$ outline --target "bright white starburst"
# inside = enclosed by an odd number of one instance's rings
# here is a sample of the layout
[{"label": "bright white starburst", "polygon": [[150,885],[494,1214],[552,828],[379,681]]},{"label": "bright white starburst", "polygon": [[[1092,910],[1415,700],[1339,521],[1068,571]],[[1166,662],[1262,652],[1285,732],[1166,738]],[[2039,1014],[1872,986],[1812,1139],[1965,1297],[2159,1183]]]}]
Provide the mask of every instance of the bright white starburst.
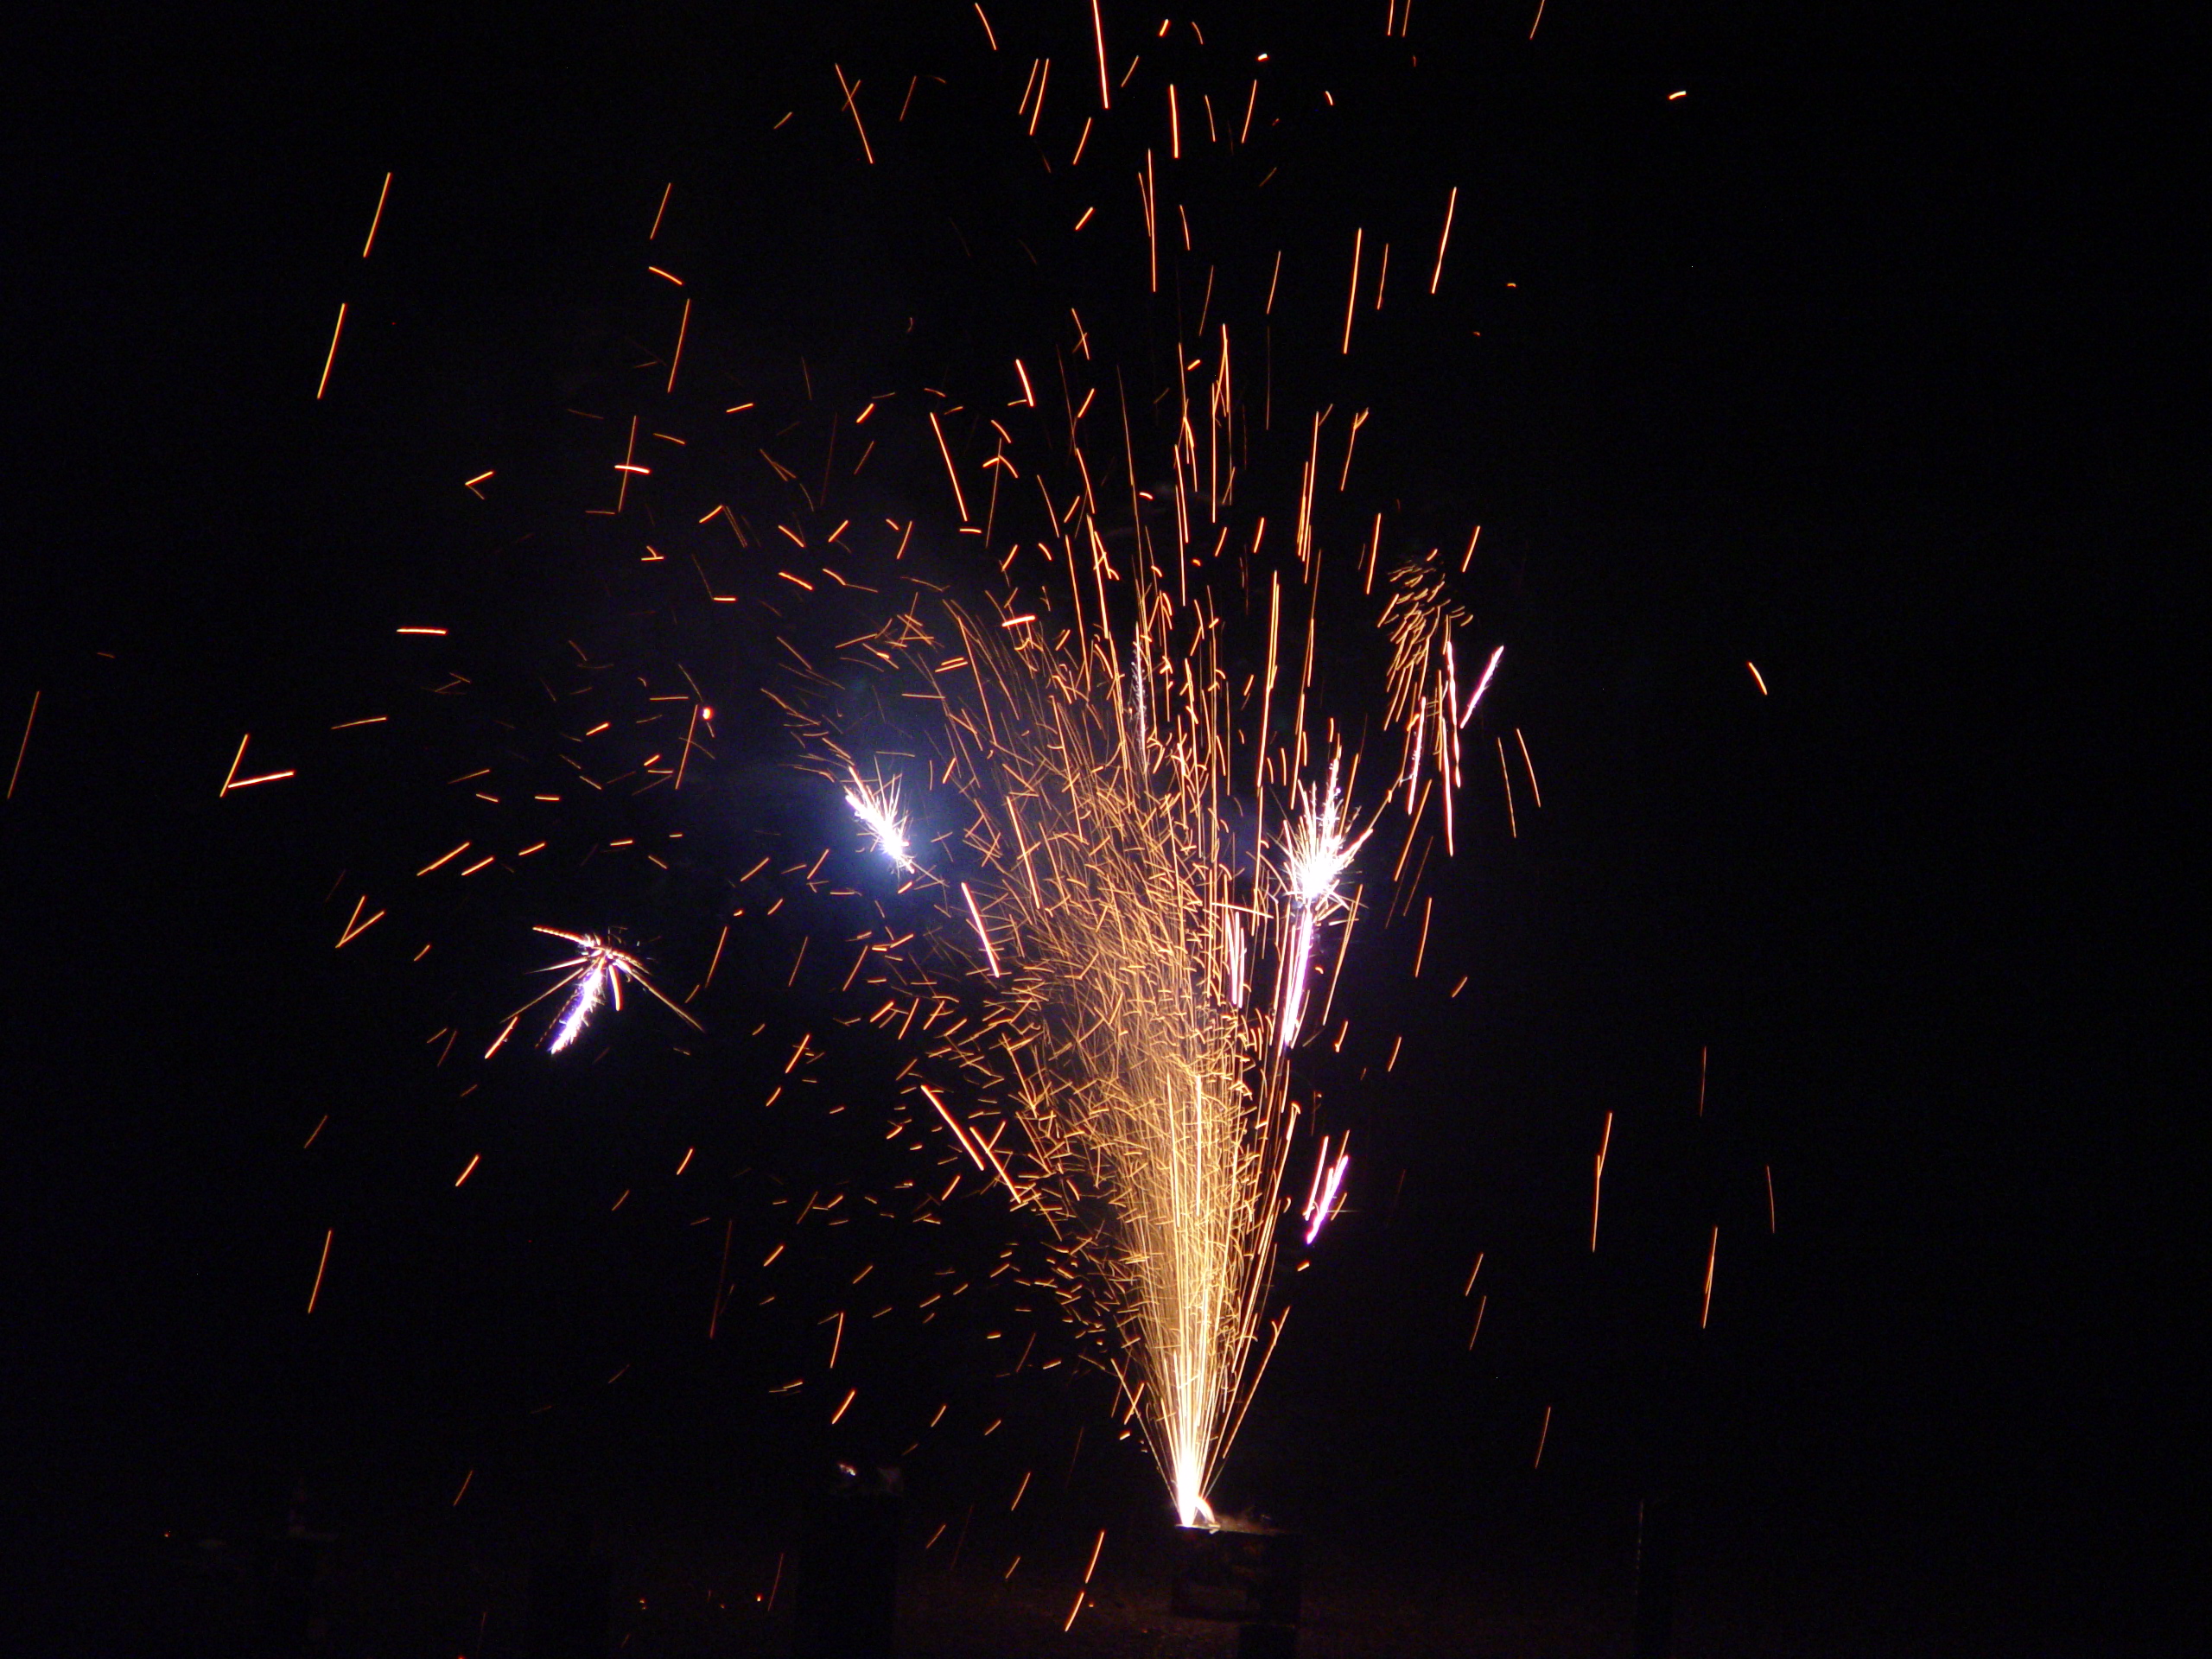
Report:
[{"label": "bright white starburst", "polygon": [[626,978],[649,993],[697,1030],[700,1022],[651,982],[639,958],[598,937],[537,925],[533,931],[561,939],[577,948],[576,957],[552,965],[549,971],[571,970],[535,1001],[568,989],[570,994],[548,1038],[549,1051],[559,1052],[575,1043],[602,1004],[610,1001],[618,1013],[622,1007],[622,983]]},{"label": "bright white starburst", "polygon": [[1310,911],[1328,912],[1338,900],[1337,884],[1370,832],[1353,836],[1343,821],[1337,759],[1332,758],[1326,785],[1317,801],[1312,793],[1300,789],[1302,810],[1291,826],[1287,840],[1284,879],[1292,904]]},{"label": "bright white starburst", "polygon": [[902,873],[912,873],[917,868],[909,850],[906,829],[899,814],[897,780],[893,779],[871,786],[863,781],[855,770],[851,772],[852,785],[843,794],[853,812],[872,836],[876,845]]},{"label": "bright white starburst", "polygon": [[1344,907],[1338,883],[1373,828],[1355,836],[1342,820],[1338,760],[1332,756],[1326,785],[1318,798],[1300,787],[1300,811],[1292,823],[1286,842],[1282,880],[1292,913],[1289,947],[1284,962],[1276,1020],[1276,1041],[1286,1051],[1294,1044],[1302,1021],[1315,939],[1320,925]]}]

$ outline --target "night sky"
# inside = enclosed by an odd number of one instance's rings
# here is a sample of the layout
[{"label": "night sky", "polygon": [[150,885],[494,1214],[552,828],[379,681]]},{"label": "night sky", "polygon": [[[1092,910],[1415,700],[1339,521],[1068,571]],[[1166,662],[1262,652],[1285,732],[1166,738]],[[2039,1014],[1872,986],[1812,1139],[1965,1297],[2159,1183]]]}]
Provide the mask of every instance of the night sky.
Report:
[{"label": "night sky", "polygon": [[[2207,1290],[2193,1091],[2178,1083],[2190,835],[2185,658],[2204,566],[2183,494],[2202,468],[2199,296],[2183,293],[2178,67],[2151,19],[1417,1],[1387,40],[1376,5],[1107,15],[1144,77],[1268,54],[1256,137],[1280,175],[1222,221],[1224,287],[1284,251],[1268,372],[1302,422],[1306,387],[1338,372],[1376,416],[1360,443],[1405,535],[1484,526],[1465,590],[1543,788],[1508,824],[1484,737],[1463,793],[1471,827],[1431,868],[1435,960],[1408,979],[1406,925],[1363,942],[1344,1000],[1360,1029],[1405,1041],[1344,1070],[1351,1200],[1294,1283],[1295,1313],[1218,1490],[1307,1535],[1319,1575],[1554,1621],[1528,1651],[1618,1650],[1638,1502],[1675,1494],[1686,1519],[1681,1652],[2082,1653],[2202,1641],[2200,1585],[2185,1614],[2171,1583],[2202,1484],[2192,1382]],[[1147,338],[1120,153],[1092,262],[1033,246],[1087,92],[1088,8],[1001,4],[995,55],[972,10],[947,4],[148,26],[142,18],[22,41],[6,186],[11,550],[0,563],[10,1478],[48,1611],[125,1652],[152,1617],[162,1538],[248,1540],[310,1522],[378,1554],[421,1648],[480,1649],[473,1612],[551,1515],[585,1515],[626,1562],[724,1542],[749,1574],[828,1461],[905,1459],[920,1536],[975,1503],[979,1584],[1025,1549],[1055,1561],[1101,1528],[1165,1529],[1157,1478],[1042,1299],[979,1287],[975,1306],[925,1330],[887,1319],[844,1359],[833,1390],[818,1315],[879,1259],[908,1305],[941,1268],[980,1279],[1023,1231],[1002,1200],[791,1244],[791,1200],[916,1173],[885,1141],[887,1049],[834,1033],[805,1103],[760,1106],[837,976],[784,978],[798,931],[734,934],[706,1034],[647,1007],[608,1026],[604,1063],[563,1068],[520,1047],[464,1074],[424,1039],[458,1023],[479,1051],[543,955],[527,935],[557,893],[569,926],[624,921],[680,991],[696,978],[737,876],[770,849],[844,838],[835,800],[788,766],[759,641],[735,626],[709,662],[727,741],[680,815],[691,862],[594,864],[332,950],[352,898],[460,836],[444,784],[495,741],[504,690],[556,671],[574,635],[612,657],[669,649],[572,527],[602,439],[564,411],[601,397],[682,271],[699,410],[721,389],[849,411],[893,385],[998,397],[1073,305],[1125,341]],[[1343,270],[1355,226],[1395,237],[1390,304],[1338,369]],[[482,683],[343,749],[333,723],[405,706],[456,670]],[[906,514],[944,512],[935,454],[886,456]],[[1039,145],[1007,124],[1033,57],[1057,55]],[[240,734],[296,779],[217,798]],[[832,64],[862,84],[878,164],[863,164]],[[1460,191],[1435,301],[1421,293],[1446,192]],[[1600,1251],[1588,1249],[1590,1172],[1610,1112]],[[1366,671],[1349,612],[1324,640],[1339,672]],[[409,655],[395,626],[452,626],[442,655]],[[349,306],[327,394],[315,397],[334,312]]]}]

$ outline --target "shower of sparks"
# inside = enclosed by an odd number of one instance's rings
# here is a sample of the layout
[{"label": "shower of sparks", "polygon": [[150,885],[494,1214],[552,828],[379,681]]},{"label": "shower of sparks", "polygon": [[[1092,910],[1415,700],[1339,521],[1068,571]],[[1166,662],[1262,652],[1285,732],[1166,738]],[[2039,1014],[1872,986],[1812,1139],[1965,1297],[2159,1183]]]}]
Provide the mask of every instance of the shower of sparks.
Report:
[{"label": "shower of sparks", "polygon": [[598,1009],[608,1001],[618,1013],[622,1007],[622,982],[626,978],[657,999],[696,1030],[700,1022],[651,982],[639,959],[596,937],[537,925],[534,931],[558,938],[577,948],[578,956],[552,965],[549,971],[569,970],[567,976],[516,1014],[565,989],[570,994],[552,1028],[547,1045],[556,1053],[568,1048],[580,1037]]},{"label": "shower of sparks", "polygon": [[1425,556],[1400,563],[1389,571],[1390,594],[1381,619],[1393,652],[1385,680],[1388,697],[1384,724],[1402,729],[1405,740],[1398,785],[1404,789],[1408,810],[1418,812],[1424,763],[1432,766],[1440,785],[1447,849],[1454,841],[1453,792],[1460,780],[1459,730],[1471,716],[1502,657],[1503,646],[1494,650],[1473,692],[1461,707],[1453,632],[1472,625],[1473,617],[1454,594],[1433,550]]}]

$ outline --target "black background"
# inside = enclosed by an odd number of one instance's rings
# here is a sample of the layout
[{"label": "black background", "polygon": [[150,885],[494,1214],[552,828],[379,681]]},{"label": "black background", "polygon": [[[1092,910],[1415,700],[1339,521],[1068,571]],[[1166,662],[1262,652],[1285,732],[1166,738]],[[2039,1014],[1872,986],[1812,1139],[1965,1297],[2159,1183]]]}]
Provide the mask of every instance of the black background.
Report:
[{"label": "black background", "polygon": [[[2179,69],[2203,43],[2145,16],[1554,3],[1532,43],[1522,19],[1422,1],[1402,47],[1359,7],[1294,22],[1223,10],[1209,35],[1268,44],[1294,94],[1325,84],[1351,113],[1286,151],[1322,215],[1280,234],[1333,272],[1347,224],[1464,186],[1452,274],[1471,291],[1454,355],[1394,337],[1371,359],[1375,402],[1421,411],[1368,438],[1441,524],[1483,519],[1510,649],[1501,696],[1535,749],[1547,804],[1440,878],[1462,1000],[1407,1000],[1398,1090],[1363,1113],[1353,1205],[1316,1265],[1224,1486],[1331,1543],[1618,1610],[1641,1493],[1687,1495],[1694,1651],[2114,1651],[2202,1631],[2167,1599],[2202,1474],[2191,1380],[2204,1297],[2199,1156],[2177,1033],[2196,987],[2184,874],[2202,423]],[[703,1084],[644,1121],[521,1137],[500,1196],[454,1220],[455,1125],[424,1103],[421,1010],[396,983],[331,957],[322,898],[346,846],[405,819],[320,785],[215,800],[238,732],[341,718],[384,672],[391,615],[479,590],[450,470],[465,439],[537,432],[666,181],[702,292],[855,385],[896,348],[958,373],[996,364],[1013,184],[879,130],[891,180],[859,172],[828,64],[887,86],[940,64],[957,107],[988,73],[973,15],[950,7],[535,17],[83,24],[20,57],[7,242],[11,480],[0,715],[41,704],[15,798],[3,810],[10,1440],[50,1595],[96,1608],[103,1564],[164,1529],[239,1535],[276,1524],[296,1478],[343,1530],[435,1515],[468,1467],[493,1505],[541,1497],[686,1517],[790,1484],[806,1447],[698,1345],[713,1274],[684,1203],[583,1220],[721,1109]],[[637,1362],[636,1394],[529,1429],[522,1408],[607,1358]],[[1061,1446],[1103,1395],[1028,1399],[1039,1446]],[[1586,1250],[1589,1158],[1612,1110],[1605,1253]],[[1132,1454],[1098,1478],[1097,1513],[1142,1514],[1150,1478]],[[361,305],[325,404],[311,397],[337,300]],[[1478,1248],[1494,1299],[1474,1357],[1459,1287]],[[314,1324],[299,1309],[324,1228],[346,1248]],[[1722,1228],[1713,1328],[1694,1329],[1707,1227]],[[397,175],[375,262],[357,242],[385,171]],[[984,250],[971,266],[925,225],[949,213]],[[307,1161],[298,1142],[325,1111],[345,1135]]]}]

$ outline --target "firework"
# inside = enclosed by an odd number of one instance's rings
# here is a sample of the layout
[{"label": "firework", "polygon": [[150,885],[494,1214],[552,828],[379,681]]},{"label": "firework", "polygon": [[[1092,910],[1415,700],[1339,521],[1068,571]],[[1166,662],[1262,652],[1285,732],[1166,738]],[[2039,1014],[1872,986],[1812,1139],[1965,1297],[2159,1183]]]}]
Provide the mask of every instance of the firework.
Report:
[{"label": "firework", "polygon": [[[1012,363],[1005,403],[904,385],[830,418],[818,486],[768,449],[832,405],[801,361],[807,406],[771,421],[772,391],[707,411],[682,400],[715,350],[712,308],[653,289],[670,308],[647,383],[611,379],[613,415],[576,408],[617,477],[588,512],[591,550],[620,550],[621,592],[640,617],[706,614],[712,637],[666,663],[581,628],[569,683],[502,728],[537,735],[451,783],[471,785],[469,840],[415,873],[446,884],[518,868],[556,838],[658,865],[671,893],[746,886],[770,859],[736,876],[644,816],[710,797],[696,781],[740,741],[745,716],[726,707],[722,734],[692,669],[762,615],[804,681],[786,703],[815,767],[897,876],[840,988],[887,987],[870,1020],[928,1056],[901,1073],[973,1170],[1039,1218],[1057,1248],[1056,1285],[1084,1331],[1107,1341],[1125,1416],[1139,1422],[1185,1524],[1211,1518],[1206,1495],[1265,1368],[1277,1230],[1312,1245],[1344,1203],[1348,1150],[1323,1136],[1302,1211],[1283,1189],[1295,1129],[1316,1130],[1317,1103],[1293,1102],[1293,1064],[1320,1026],[1375,873],[1358,871],[1360,854],[1401,787],[1412,824],[1389,881],[1402,878],[1436,783],[1450,848],[1460,738],[1499,656],[1465,696],[1453,638],[1473,624],[1433,554],[1389,572],[1386,726],[1404,734],[1395,777],[1384,759],[1360,801],[1357,707],[1341,727],[1323,711],[1314,670],[1325,543],[1353,541],[1321,495],[1344,493],[1366,409],[1351,419],[1341,468],[1321,451],[1327,411],[1296,422],[1297,499],[1278,455],[1263,461],[1278,382],[1248,400],[1230,360],[1274,364],[1282,250],[1184,269],[1194,308],[1176,302],[1174,374],[1147,402],[1105,360],[1116,323],[1093,321]],[[1140,171],[1147,328],[1160,327],[1193,232],[1178,193],[1200,176],[1197,110],[1219,174],[1255,188],[1274,173],[1245,155],[1262,91],[1237,68],[1241,123],[1165,91],[1166,172],[1109,88],[1098,8],[1099,111],[1070,121],[1069,175],[1083,190],[1114,143]],[[549,990],[508,1018],[487,1058],[538,1003],[563,997],[543,1042],[563,1052],[634,987],[698,1025],[607,938],[538,928],[574,948]],[[785,988],[818,974],[830,941],[815,880],[843,827],[782,870],[793,892],[725,912],[698,999],[733,938],[799,933]],[[862,506],[861,468],[906,442],[950,488],[939,518],[894,495]],[[1340,355],[1351,355],[1364,245],[1380,310],[1390,239],[1357,230]],[[835,75],[865,167],[900,140],[861,109],[860,81]],[[871,706],[843,679],[816,673],[828,650],[902,685]],[[1102,456],[1082,425],[1099,397],[1121,403],[1119,434]],[[479,824],[543,804],[556,813],[496,847]],[[1370,586],[1384,534],[1380,513],[1356,515]],[[1022,93],[1026,141],[1039,135],[1046,79]],[[732,569],[758,567],[779,603],[758,605]],[[474,458],[453,475],[481,501],[494,474]],[[849,468],[837,451],[839,423],[868,434]],[[1436,293],[1450,231],[1447,203],[1428,290]],[[777,482],[732,483],[758,454]],[[818,1055],[801,1034],[782,1076]],[[1057,366],[1065,423],[1052,407],[1045,363]]]},{"label": "firework", "polygon": [[[987,878],[975,918],[998,963],[985,1025],[946,1046],[970,1097],[1017,1128],[1027,1166],[1007,1185],[1042,1209],[1081,1250],[1128,1369],[1122,1374],[1185,1524],[1210,1517],[1205,1494],[1239,1398],[1271,1264],[1273,1208],[1289,1127],[1285,1071],[1266,1012],[1246,1005],[1248,925],[1284,910],[1280,887],[1239,861],[1222,807],[1233,759],[1223,678],[1202,656],[1160,687],[1123,677],[1106,640],[1058,651],[1026,632],[1015,643],[955,609],[950,617],[974,672],[946,684],[946,736],[978,816],[968,838]],[[997,1135],[970,1127],[968,1136],[988,1147]],[[1156,625],[1163,648],[1173,625],[1165,611]]]},{"label": "firework", "polygon": [[1300,786],[1302,810],[1294,824],[1285,850],[1283,890],[1290,909],[1291,948],[1284,953],[1275,1030],[1279,1046],[1287,1047],[1299,1031],[1311,977],[1313,946],[1319,926],[1344,906],[1337,884],[1373,827],[1354,836],[1342,823],[1337,758],[1332,757],[1326,785],[1318,799]]},{"label": "firework", "polygon": [[874,839],[874,844],[902,873],[912,873],[918,868],[909,852],[906,828],[899,813],[898,788],[895,779],[874,785],[863,782],[855,770],[843,797],[852,810]]},{"label": "firework", "polygon": [[1304,1240],[1309,1247],[1314,1243],[1325,1224],[1334,1216],[1340,1204],[1343,1180],[1350,1165],[1348,1134],[1332,1162],[1329,1139],[1325,1135],[1317,1154],[1313,1176],[1300,1217],[1306,1224]]},{"label": "firework", "polygon": [[582,1033],[597,1010],[608,1001],[620,1012],[623,981],[629,980],[659,1001],[696,1030],[699,1021],[652,984],[638,958],[594,935],[572,933],[539,925],[532,931],[565,941],[577,949],[577,956],[553,965],[548,971],[569,970],[566,976],[511,1018],[494,1050],[527,1008],[565,989],[570,994],[548,1035],[548,1049],[556,1053],[570,1046]]}]

